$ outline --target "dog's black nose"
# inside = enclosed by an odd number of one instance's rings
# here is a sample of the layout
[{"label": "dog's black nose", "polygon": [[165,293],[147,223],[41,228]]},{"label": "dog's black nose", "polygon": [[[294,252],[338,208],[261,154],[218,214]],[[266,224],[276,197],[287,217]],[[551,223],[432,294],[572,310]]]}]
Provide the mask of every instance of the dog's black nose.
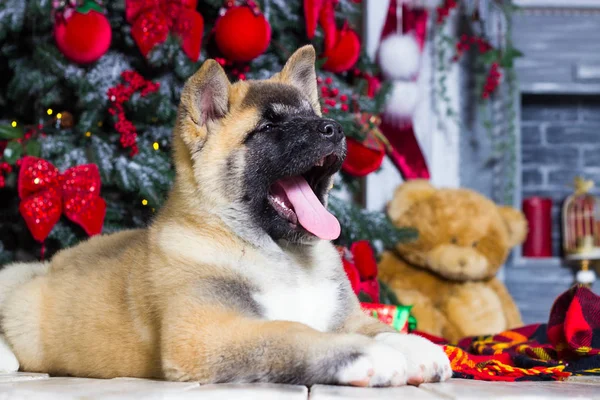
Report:
[{"label": "dog's black nose", "polygon": [[343,135],[343,131],[342,126],[338,123],[332,120],[327,119],[320,122],[317,128],[320,133],[325,137],[330,139],[336,142],[342,139]]}]

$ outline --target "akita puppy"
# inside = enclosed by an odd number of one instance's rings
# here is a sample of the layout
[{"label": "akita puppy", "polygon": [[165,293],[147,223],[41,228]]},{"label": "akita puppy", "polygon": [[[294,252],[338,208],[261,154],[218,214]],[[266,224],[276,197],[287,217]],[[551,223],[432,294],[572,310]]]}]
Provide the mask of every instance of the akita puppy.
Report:
[{"label": "akita puppy", "polygon": [[345,275],[338,253],[330,241],[340,234],[339,222],[325,208],[334,173],[339,170],[346,151],[341,125],[321,115],[316,81],[314,48],[306,45],[293,54],[281,72],[267,80],[230,83],[223,69],[213,60],[206,61],[184,87],[173,137],[176,178],[167,202],[147,228],[94,237],[75,247],[58,252],[49,263],[8,265],[0,274],[1,326],[8,346],[0,346],[5,369],[18,367],[8,348],[14,352],[22,370],[83,377],[109,378],[126,376],[210,383],[233,382],[261,382],[371,386],[393,386],[445,380],[452,376],[449,361],[442,349],[421,337],[396,333],[391,327],[364,315]]}]

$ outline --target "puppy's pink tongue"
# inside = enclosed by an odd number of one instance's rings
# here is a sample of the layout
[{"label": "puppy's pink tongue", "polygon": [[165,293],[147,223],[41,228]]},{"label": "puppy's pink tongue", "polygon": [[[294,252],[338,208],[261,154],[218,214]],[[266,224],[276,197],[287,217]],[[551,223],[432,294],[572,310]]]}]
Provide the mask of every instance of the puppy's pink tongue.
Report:
[{"label": "puppy's pink tongue", "polygon": [[290,202],[293,206],[299,222],[305,229],[321,239],[328,240],[338,239],[341,231],[339,222],[321,203],[305,179],[299,176],[281,179],[278,182],[285,192]]}]

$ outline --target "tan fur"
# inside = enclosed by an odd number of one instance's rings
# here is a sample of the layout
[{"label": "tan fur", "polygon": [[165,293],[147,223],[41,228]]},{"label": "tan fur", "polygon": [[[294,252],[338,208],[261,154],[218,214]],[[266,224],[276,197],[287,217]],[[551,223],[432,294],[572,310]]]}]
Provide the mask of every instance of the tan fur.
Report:
[{"label": "tan fur", "polygon": [[[238,192],[224,189],[223,170],[226,161],[231,158],[237,163],[238,181],[243,171],[242,143],[246,133],[257,124],[257,112],[251,108],[242,109],[240,104],[250,84],[242,81],[232,85],[216,62],[210,60],[185,84],[173,139],[176,179],[165,205],[148,228],[94,237],[75,247],[61,251],[51,260],[48,272],[24,281],[11,280],[15,285],[1,306],[4,332],[20,362],[22,370],[105,378],[121,376],[216,382],[241,377],[251,381],[254,371],[270,371],[284,376],[291,364],[329,356],[350,343],[364,344],[364,340],[344,333],[353,331],[372,336],[392,329],[363,315],[355,298],[349,299],[347,319],[332,333],[321,332],[299,322],[271,321],[251,317],[208,289],[212,281],[276,286],[291,279],[324,280],[331,273],[343,273],[337,253],[330,243],[322,242],[301,253],[275,248],[265,236],[250,237],[244,234],[245,216],[235,211]],[[271,80],[297,86],[305,68],[313,68],[315,56],[313,47],[305,47],[295,54],[283,71]],[[315,86],[302,89],[319,114]],[[289,276],[289,262],[297,264],[298,276]],[[0,274],[0,282],[9,276]]]},{"label": "tan fur", "polygon": [[414,304],[413,311],[418,321],[417,329],[455,341],[465,336],[496,333],[523,324],[517,308],[503,284],[494,277],[505,260],[510,249],[524,240],[527,230],[525,219],[519,211],[508,207],[498,207],[488,199],[473,191],[465,189],[436,189],[426,181],[416,180],[402,184],[396,191],[394,199],[388,205],[388,213],[397,226],[414,227],[420,234],[417,241],[396,245],[396,254],[389,252],[385,253],[380,264],[380,278],[389,284],[403,303]]}]

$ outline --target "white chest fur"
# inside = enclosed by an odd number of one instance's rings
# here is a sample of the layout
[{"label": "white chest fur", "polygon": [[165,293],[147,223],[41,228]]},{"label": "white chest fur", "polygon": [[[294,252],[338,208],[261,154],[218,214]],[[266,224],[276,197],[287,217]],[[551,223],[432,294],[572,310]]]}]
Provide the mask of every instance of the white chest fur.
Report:
[{"label": "white chest fur", "polygon": [[302,279],[293,285],[283,284],[275,285],[254,296],[255,299],[262,307],[265,318],[272,320],[282,320],[300,322],[320,331],[326,331],[331,325],[333,316],[339,306],[337,286],[332,280]]}]

